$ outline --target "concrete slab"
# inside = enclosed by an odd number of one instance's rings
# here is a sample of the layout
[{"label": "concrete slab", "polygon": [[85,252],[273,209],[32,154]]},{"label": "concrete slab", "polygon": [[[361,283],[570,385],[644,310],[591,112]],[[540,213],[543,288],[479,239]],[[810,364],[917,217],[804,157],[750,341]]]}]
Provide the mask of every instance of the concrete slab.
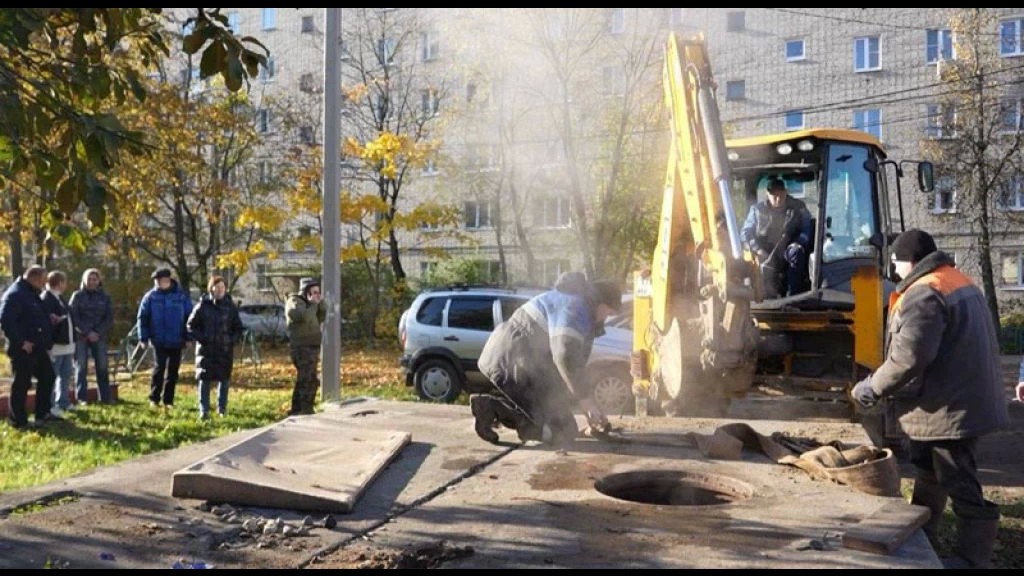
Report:
[{"label": "concrete slab", "polygon": [[[730,568],[941,567],[940,563],[920,530],[890,557],[834,547],[817,551],[810,542],[846,530],[895,499],[875,497],[835,484],[811,480],[801,471],[772,463],[762,456],[746,452],[742,461],[709,461],[692,448],[612,444],[588,440],[577,442],[569,451],[554,451],[541,447],[520,448],[446,492],[368,535],[375,546],[385,549],[407,549],[443,540],[458,546],[472,546],[474,555],[449,562],[446,567],[468,568],[607,567],[666,568]],[[595,490],[595,482],[610,475],[634,471],[670,471],[720,479],[752,487],[752,498],[724,505],[672,506],[633,503],[612,498]],[[861,434],[853,426],[762,421],[751,424],[764,435],[779,430],[795,436],[815,432],[846,441]],[[706,434],[727,421],[652,419],[638,426],[655,436],[692,431]],[[325,567],[348,567],[352,556],[344,548],[322,560]]]},{"label": "concrete slab", "polygon": [[365,489],[410,440],[410,433],[387,430],[371,430],[335,420],[296,417],[287,419],[236,444],[175,473],[172,478],[171,496],[234,504],[321,512],[350,513]]},{"label": "concrete slab", "polygon": [[[346,423],[364,430],[397,430],[410,433],[413,439],[367,489],[351,514],[338,517],[334,530],[318,529],[275,547],[260,548],[237,538],[239,528],[197,508],[201,501],[174,499],[168,490],[172,473],[253,434],[252,430],[203,444],[167,451],[31,490],[0,494],[0,509],[63,491],[75,492],[78,499],[31,514],[0,517],[0,568],[42,567],[47,558],[68,562],[68,567],[132,568],[169,567],[180,558],[201,559],[220,568],[259,567],[342,566],[359,543],[395,548],[447,539],[454,545],[474,545],[475,555],[443,566],[546,566],[939,567],[939,563],[919,530],[891,557],[846,550],[813,550],[809,540],[851,526],[892,500],[864,495],[842,486],[810,480],[798,470],[770,463],[765,458],[744,451],[743,460],[724,463],[704,460],[693,449],[642,445],[615,446],[588,440],[563,453],[537,447],[520,448],[491,446],[475,437],[468,407],[394,402],[364,402],[305,418]],[[593,480],[614,472],[661,469],[729,476],[752,486],[754,497],[731,505],[681,508],[622,502],[595,491]],[[756,421],[750,423],[761,433],[777,431],[824,440],[865,441],[859,427],[849,424]],[[710,433],[725,420],[650,419],[643,421],[613,419],[615,424],[628,423],[635,434],[674,435],[684,432]],[[247,512],[298,520],[306,513],[250,507]],[[501,436],[512,441],[516,435],[506,429]],[[102,560],[100,552],[112,554],[117,560]]]}]

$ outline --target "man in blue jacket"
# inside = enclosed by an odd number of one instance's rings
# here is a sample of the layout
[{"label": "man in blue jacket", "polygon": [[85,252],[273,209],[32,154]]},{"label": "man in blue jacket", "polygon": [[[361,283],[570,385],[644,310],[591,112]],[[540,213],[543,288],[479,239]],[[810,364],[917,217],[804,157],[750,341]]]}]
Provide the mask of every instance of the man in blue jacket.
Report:
[{"label": "man in blue jacket", "polygon": [[62,419],[50,413],[52,389],[56,377],[48,353],[52,345],[53,330],[51,321],[44,309],[40,295],[46,283],[46,272],[41,266],[32,266],[13,284],[8,288],[0,301],[0,327],[7,338],[7,351],[14,376],[10,396],[9,424],[16,429],[29,427],[26,407],[27,393],[33,377],[37,379],[37,390],[35,404],[35,427],[47,421]]},{"label": "man in blue jacket", "polygon": [[173,408],[175,387],[178,377],[183,347],[187,345],[187,320],[192,310],[192,303],[189,295],[181,290],[170,269],[161,267],[153,273],[154,287],[143,297],[137,317],[140,342],[144,347],[152,344],[155,354],[155,361],[151,379],[150,405],[155,408],[163,404],[164,408]]}]

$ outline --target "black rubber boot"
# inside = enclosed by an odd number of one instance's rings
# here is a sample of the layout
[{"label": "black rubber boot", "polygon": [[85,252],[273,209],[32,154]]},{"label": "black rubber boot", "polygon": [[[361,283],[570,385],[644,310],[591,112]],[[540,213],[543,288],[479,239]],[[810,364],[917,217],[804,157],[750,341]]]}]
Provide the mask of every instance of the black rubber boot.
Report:
[{"label": "black rubber boot", "polygon": [[533,423],[521,410],[515,408],[501,398],[494,398],[494,408],[498,422],[507,428],[516,430],[520,441],[525,443],[530,440],[540,441],[542,438],[541,428]]},{"label": "black rubber boot", "polygon": [[475,423],[474,428],[477,435],[482,439],[493,444],[498,444],[499,437],[493,428],[497,419],[496,410],[497,402],[493,397],[483,394],[475,394],[470,397],[471,411],[475,419]]},{"label": "black rubber boot", "polygon": [[[972,507],[968,510],[957,510],[964,515],[957,517],[958,559],[943,562],[946,567],[990,568],[992,554],[999,527],[999,506],[986,500],[984,507]],[[962,565],[957,560],[965,561],[966,565]]]},{"label": "black rubber boot", "polygon": [[927,523],[922,527],[934,548],[939,526],[947,503],[947,492],[936,482],[926,478],[927,474],[919,470],[915,481],[911,504],[923,506],[930,510],[931,516]]}]

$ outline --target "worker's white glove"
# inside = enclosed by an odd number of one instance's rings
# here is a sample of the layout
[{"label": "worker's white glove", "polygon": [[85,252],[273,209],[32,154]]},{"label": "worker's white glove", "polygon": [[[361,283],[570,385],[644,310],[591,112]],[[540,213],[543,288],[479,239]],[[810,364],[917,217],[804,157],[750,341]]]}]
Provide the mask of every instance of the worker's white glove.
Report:
[{"label": "worker's white glove", "polygon": [[1024,382],[1019,382],[1016,388],[1016,399],[1020,402],[1024,402]]},{"label": "worker's white glove", "polygon": [[588,397],[580,401],[580,407],[584,412],[587,418],[588,425],[592,428],[599,430],[606,430],[609,425],[608,420],[593,400]]}]

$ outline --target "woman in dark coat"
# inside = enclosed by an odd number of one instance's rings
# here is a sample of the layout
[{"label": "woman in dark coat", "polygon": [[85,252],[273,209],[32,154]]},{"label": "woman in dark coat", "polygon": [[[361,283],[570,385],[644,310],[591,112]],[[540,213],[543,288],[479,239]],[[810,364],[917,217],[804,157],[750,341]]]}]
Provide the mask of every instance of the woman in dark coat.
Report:
[{"label": "woman in dark coat", "polygon": [[241,339],[243,328],[237,308],[228,294],[225,280],[219,276],[214,276],[209,280],[208,291],[192,311],[187,323],[189,338],[197,343],[196,360],[196,377],[198,382],[200,419],[205,420],[209,418],[209,398],[211,382],[219,382],[218,389],[217,411],[220,416],[226,415],[227,400],[233,364],[233,352],[234,344]]}]

